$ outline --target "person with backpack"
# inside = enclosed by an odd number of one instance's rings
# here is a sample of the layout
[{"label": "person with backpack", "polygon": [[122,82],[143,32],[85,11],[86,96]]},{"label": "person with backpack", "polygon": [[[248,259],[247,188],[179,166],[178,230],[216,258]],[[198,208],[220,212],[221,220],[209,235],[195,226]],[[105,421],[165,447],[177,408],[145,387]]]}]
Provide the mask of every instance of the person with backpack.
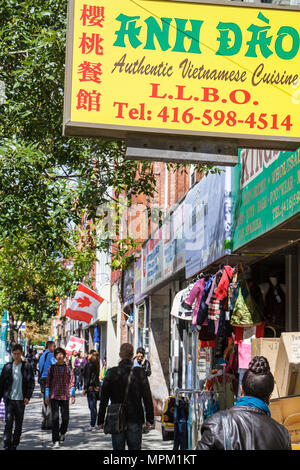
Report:
[{"label": "person with backpack", "polygon": [[[53,449],[59,449],[60,445],[65,439],[65,435],[67,431],[69,422],[69,401],[71,396],[71,403],[75,404],[75,384],[74,373],[73,371],[66,362],[66,351],[62,348],[56,348],[54,353],[57,363],[49,367],[47,378],[45,393],[45,400],[46,404],[51,406],[52,418],[52,433]],[[59,409],[61,414],[61,424],[59,427]]]},{"label": "person with backpack", "polygon": [[5,404],[5,427],[3,439],[5,450],[16,450],[20,442],[25,408],[28,404],[32,396],[35,385],[33,370],[30,364],[22,360],[23,347],[19,344],[12,346],[12,361],[4,365],[0,378],[0,402],[2,398]]},{"label": "person with backpack", "polygon": [[[144,420],[144,415],[143,404],[144,404],[146,416],[146,426],[149,427],[154,423],[154,414],[152,396],[148,379],[145,371],[143,367],[134,367],[133,361],[134,349],[130,343],[125,343],[121,345],[119,354],[121,359],[118,366],[108,370],[104,378],[101,390],[99,411],[98,414],[98,426],[100,430],[104,428],[104,432],[112,434],[112,440],[113,450],[124,450],[126,442],[129,450],[140,450],[142,442],[142,435]],[[115,421],[114,414],[106,413],[107,408],[110,409],[113,407],[121,410],[121,418],[120,422],[125,422],[125,426],[117,432],[113,428],[112,421]],[[109,415],[112,419],[109,425]]]},{"label": "person with backpack", "polygon": [[46,405],[45,398],[45,389],[48,372],[48,370],[51,365],[56,363],[56,360],[54,356],[55,345],[55,341],[47,341],[45,350],[39,360],[39,366],[38,381],[40,385],[41,392],[43,399],[42,415],[42,419],[41,430],[52,430],[52,424],[51,407]]}]

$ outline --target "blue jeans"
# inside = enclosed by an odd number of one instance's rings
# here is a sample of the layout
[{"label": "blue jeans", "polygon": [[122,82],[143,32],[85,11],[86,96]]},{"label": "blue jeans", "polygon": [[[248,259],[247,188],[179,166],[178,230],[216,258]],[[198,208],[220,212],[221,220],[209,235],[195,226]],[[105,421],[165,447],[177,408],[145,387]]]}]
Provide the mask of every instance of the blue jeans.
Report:
[{"label": "blue jeans", "polygon": [[90,410],[91,417],[90,424],[93,427],[95,427],[97,416],[97,392],[93,391],[88,391],[87,394],[88,405]]},{"label": "blue jeans", "polygon": [[127,423],[127,430],[120,434],[112,434],[112,440],[113,450],[125,450],[125,444],[126,442],[129,450],[140,450],[142,442],[142,432],[143,424],[135,423]]}]

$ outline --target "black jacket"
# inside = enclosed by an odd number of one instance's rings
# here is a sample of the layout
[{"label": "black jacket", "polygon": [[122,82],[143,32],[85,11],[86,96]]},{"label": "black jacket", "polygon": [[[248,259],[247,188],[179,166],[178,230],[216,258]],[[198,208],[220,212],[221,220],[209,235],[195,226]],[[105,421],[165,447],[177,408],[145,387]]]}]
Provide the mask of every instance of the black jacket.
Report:
[{"label": "black jacket", "polygon": [[[144,414],[142,402],[144,402],[146,413],[146,420],[152,424],[154,420],[154,415],[152,397],[148,380],[145,371],[142,367],[134,367],[132,374],[128,392],[127,403],[125,407],[126,422],[144,424]],[[107,406],[110,398],[112,404],[123,403],[126,388],[128,381],[128,377],[133,364],[130,360],[122,360],[117,367],[112,368],[108,370],[104,379],[101,391],[98,418],[98,425],[104,423],[105,415]]]},{"label": "black jacket", "polygon": [[[236,406],[226,411],[228,419],[227,421],[228,435],[231,445],[232,450],[291,450],[291,442],[288,430],[283,426],[271,418],[263,411],[257,408],[246,406]],[[204,422],[201,430],[202,436],[197,446],[197,450],[224,450],[224,435],[220,412],[217,412]]]},{"label": "black jacket", "polygon": [[[34,390],[35,384],[34,373],[32,367],[29,363],[22,361],[21,373],[22,375],[22,384],[23,398],[29,400],[32,396]],[[13,382],[13,377],[12,373],[13,367],[13,362],[8,362],[10,363],[5,364],[2,371],[0,378],[0,399],[2,398],[6,401],[11,391]]]},{"label": "black jacket", "polygon": [[100,387],[99,374],[99,370],[96,365],[96,364],[90,361],[85,365],[84,372],[84,390],[86,390],[87,391],[90,386],[95,387]]},{"label": "black jacket", "polygon": [[[149,360],[145,359],[145,361],[143,365],[140,367],[143,367],[146,373],[147,377],[149,377],[150,376],[152,372],[151,370],[151,366]],[[136,357],[133,359],[136,360]]]}]

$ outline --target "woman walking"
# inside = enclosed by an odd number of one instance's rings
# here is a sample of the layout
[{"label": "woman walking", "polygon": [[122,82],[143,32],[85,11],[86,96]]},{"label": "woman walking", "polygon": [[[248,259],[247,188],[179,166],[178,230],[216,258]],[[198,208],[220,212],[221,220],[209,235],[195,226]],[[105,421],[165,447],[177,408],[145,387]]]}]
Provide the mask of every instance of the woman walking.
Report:
[{"label": "woman walking", "polygon": [[97,399],[99,395],[100,385],[99,377],[100,371],[100,366],[99,355],[95,350],[89,354],[87,363],[85,367],[84,376],[84,388],[83,393],[87,395],[88,406],[89,406],[91,417],[90,422],[90,426],[84,430],[86,431],[96,431],[96,426],[95,428],[97,417]]}]

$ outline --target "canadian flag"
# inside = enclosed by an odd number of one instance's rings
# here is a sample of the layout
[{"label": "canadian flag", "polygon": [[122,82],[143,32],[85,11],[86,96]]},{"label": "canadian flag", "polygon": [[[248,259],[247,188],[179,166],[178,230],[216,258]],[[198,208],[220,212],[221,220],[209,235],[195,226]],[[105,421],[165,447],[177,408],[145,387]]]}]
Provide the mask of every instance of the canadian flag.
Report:
[{"label": "canadian flag", "polygon": [[66,353],[71,356],[73,351],[78,351],[82,350],[82,348],[85,342],[84,339],[81,339],[77,337],[71,336],[68,343],[66,347]]},{"label": "canadian flag", "polygon": [[100,304],[105,300],[95,292],[81,283],[79,286],[69,308],[66,311],[65,316],[66,316],[72,319],[88,323],[94,318],[96,319],[97,311]]}]

